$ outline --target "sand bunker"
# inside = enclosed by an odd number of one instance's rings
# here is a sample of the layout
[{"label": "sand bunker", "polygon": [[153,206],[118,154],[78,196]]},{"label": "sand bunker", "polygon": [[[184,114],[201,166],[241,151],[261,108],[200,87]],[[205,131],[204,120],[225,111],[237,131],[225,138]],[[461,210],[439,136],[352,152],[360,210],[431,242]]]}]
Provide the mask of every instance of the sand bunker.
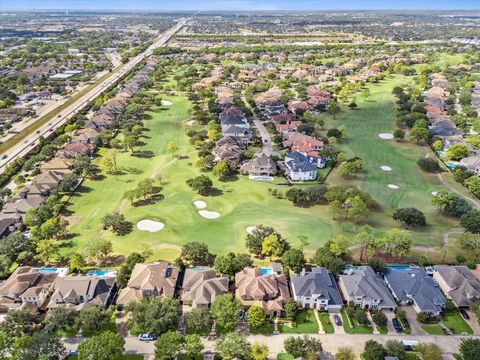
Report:
[{"label": "sand bunker", "polygon": [[392,171],[392,168],[388,166],[384,165],[379,167],[382,169],[381,170],[388,172]]},{"label": "sand bunker", "polygon": [[200,210],[199,212],[198,210],[199,215],[205,218],[210,219],[215,219],[221,216],[220,215],[218,212],[204,210]]},{"label": "sand bunker", "polygon": [[207,205],[208,204],[204,201],[195,201],[193,202],[197,209],[205,209]]},{"label": "sand bunker", "polygon": [[173,103],[167,100],[163,100],[161,101],[162,105],[167,106],[169,106],[173,104]]},{"label": "sand bunker", "polygon": [[161,230],[165,227],[163,223],[151,220],[142,220],[137,223],[137,227],[139,230],[151,232],[156,232]]},{"label": "sand bunker", "polygon": [[388,186],[387,184],[388,188],[393,189],[398,189],[399,187],[397,185],[393,184],[388,184]]},{"label": "sand bunker", "polygon": [[393,134],[389,133],[380,133],[382,134],[377,135],[381,138],[385,140],[390,140],[394,138]]},{"label": "sand bunker", "polygon": [[249,234],[251,234],[258,228],[255,226],[250,226],[246,228],[246,232]]},{"label": "sand bunker", "polygon": [[186,125],[191,126],[195,123],[195,120],[190,120],[186,122]]}]

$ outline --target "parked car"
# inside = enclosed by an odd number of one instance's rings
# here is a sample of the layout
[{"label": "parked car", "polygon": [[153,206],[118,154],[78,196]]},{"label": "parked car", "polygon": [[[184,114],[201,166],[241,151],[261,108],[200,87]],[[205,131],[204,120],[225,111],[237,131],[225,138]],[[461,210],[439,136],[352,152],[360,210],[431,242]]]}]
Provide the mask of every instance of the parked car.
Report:
[{"label": "parked car", "polygon": [[402,333],[403,331],[403,330],[402,326],[400,322],[397,318],[393,318],[392,321],[394,327],[397,333]]},{"label": "parked car", "polygon": [[149,333],[145,333],[138,335],[138,340],[143,341],[153,341],[157,339],[156,335]]},{"label": "parked car", "polygon": [[341,326],[342,325],[342,321],[339,315],[335,314],[333,317],[336,325],[339,326]]},{"label": "parked car", "polygon": [[470,317],[466,310],[464,309],[460,309],[460,311],[459,311],[461,315],[465,320],[469,320],[470,318]]},{"label": "parked car", "polygon": [[442,330],[445,335],[452,335],[452,331],[451,331],[448,329],[444,327],[442,327]]}]

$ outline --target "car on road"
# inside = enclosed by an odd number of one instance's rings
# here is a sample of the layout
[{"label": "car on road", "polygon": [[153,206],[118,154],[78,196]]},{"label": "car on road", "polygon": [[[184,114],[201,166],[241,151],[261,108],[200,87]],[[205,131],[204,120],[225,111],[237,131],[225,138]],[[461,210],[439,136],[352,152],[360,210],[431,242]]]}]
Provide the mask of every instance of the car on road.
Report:
[{"label": "car on road", "polygon": [[336,325],[339,326],[341,326],[342,325],[342,321],[339,315],[335,314],[333,317]]},{"label": "car on road", "polygon": [[26,144],[28,143],[28,140],[24,140],[23,143]]},{"label": "car on road", "polygon": [[452,331],[451,331],[448,329],[444,327],[442,327],[442,330],[445,335],[452,335]]},{"label": "car on road", "polygon": [[147,333],[142,333],[144,334],[139,334],[137,338],[141,341],[153,341],[157,338],[155,334]]},{"label": "car on road", "polygon": [[37,129],[36,134],[40,134],[40,130],[38,130]]},{"label": "car on road", "polygon": [[466,310],[464,309],[460,309],[460,311],[459,311],[461,315],[465,320],[469,320],[470,318],[470,317]]},{"label": "car on road", "polygon": [[9,156],[6,154],[4,154],[1,159],[3,160],[7,158]]},{"label": "car on road", "polygon": [[393,318],[392,321],[392,323],[394,327],[396,332],[398,333],[402,333],[403,331],[403,330],[402,326],[400,322],[397,318]]},{"label": "car on road", "polygon": [[59,118],[63,115],[60,114],[56,117]]}]

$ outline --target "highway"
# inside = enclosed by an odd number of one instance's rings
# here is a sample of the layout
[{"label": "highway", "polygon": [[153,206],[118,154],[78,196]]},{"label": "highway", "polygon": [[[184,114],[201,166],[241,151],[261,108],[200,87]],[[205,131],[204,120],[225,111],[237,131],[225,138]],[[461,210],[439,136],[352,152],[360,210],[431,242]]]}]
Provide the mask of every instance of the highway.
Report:
[{"label": "highway", "polygon": [[29,134],[22,140],[0,154],[0,174],[4,172],[6,166],[17,159],[26,156],[37,143],[42,136],[46,137],[63,124],[101,94],[106,91],[117,82],[128,72],[142,61],[150,56],[154,49],[165,46],[174,34],[180,30],[189,19],[181,19],[175,26],[160,35],[155,42],[144,51],[123,65],[119,67],[108,77],[102,81],[98,82],[93,88],[67,107],[58,115],[34,132]]}]

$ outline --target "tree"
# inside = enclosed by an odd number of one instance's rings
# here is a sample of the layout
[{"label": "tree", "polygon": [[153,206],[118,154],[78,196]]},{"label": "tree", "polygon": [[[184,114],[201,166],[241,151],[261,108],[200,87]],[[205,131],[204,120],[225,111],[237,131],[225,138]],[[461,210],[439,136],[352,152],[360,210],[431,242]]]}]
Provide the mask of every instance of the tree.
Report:
[{"label": "tree", "polygon": [[405,138],[405,134],[404,130],[400,129],[396,129],[393,134],[394,138],[396,141],[403,140]]},{"label": "tree", "polygon": [[423,170],[427,172],[434,173],[441,172],[441,168],[437,160],[436,160],[432,158],[421,158],[417,161],[417,165]]},{"label": "tree", "polygon": [[336,116],[340,111],[340,107],[337,102],[333,101],[329,102],[329,103],[327,107],[327,112],[331,115],[332,115],[335,120]]},{"label": "tree", "polygon": [[201,195],[207,196],[207,195],[211,193],[213,185],[213,184],[212,180],[207,176],[205,175],[201,175],[194,178],[191,178],[186,181],[187,185],[189,186],[195,191]]},{"label": "tree", "polygon": [[365,360],[384,360],[385,355],[386,357],[386,352],[384,346],[379,343],[373,340],[368,340],[365,345],[364,349],[363,356]]},{"label": "tree", "polygon": [[114,169],[115,169],[113,160],[109,157],[102,157],[100,161],[100,168],[104,171],[109,174],[113,173]]},{"label": "tree", "polygon": [[129,134],[125,136],[123,140],[123,146],[125,149],[129,149],[131,153],[134,153],[134,148],[140,144],[139,138],[138,135],[133,134]]},{"label": "tree", "polygon": [[480,211],[476,210],[471,210],[465,214],[461,216],[460,221],[460,223],[468,232],[473,233],[480,233]]},{"label": "tree", "polygon": [[60,339],[51,331],[45,329],[34,334],[28,341],[25,346],[18,349],[15,354],[15,360],[35,360],[39,359],[46,360],[59,360],[64,358],[66,350]]},{"label": "tree", "polygon": [[253,265],[253,262],[248,254],[240,254],[230,253],[226,255],[217,255],[214,262],[214,267],[217,273],[227,275],[231,279],[240,271],[246,267],[249,267]]},{"label": "tree", "polygon": [[364,218],[368,216],[369,211],[367,205],[358,195],[352,198],[349,198],[350,204],[350,209],[349,211],[352,216],[356,217],[356,223],[358,223],[359,219],[360,218]]},{"label": "tree", "polygon": [[50,264],[53,262],[55,262],[59,254],[59,243],[54,240],[48,240],[46,239],[38,241],[36,248],[36,252],[35,259],[40,263],[46,265]]},{"label": "tree", "polygon": [[350,242],[347,237],[341,234],[339,234],[334,236],[329,240],[328,245],[329,243],[329,248],[333,255],[338,257],[347,253]]},{"label": "tree", "polygon": [[284,250],[285,252],[284,245],[280,240],[277,235],[273,234],[268,236],[267,236],[262,243],[262,255],[273,257],[279,257],[283,254]]},{"label": "tree", "polygon": [[267,360],[268,354],[268,346],[263,344],[255,343],[254,343],[252,347],[251,354],[251,359],[254,360]]},{"label": "tree", "polygon": [[224,160],[220,160],[213,166],[212,170],[214,175],[218,177],[220,181],[225,181],[231,176],[232,172],[231,166]]},{"label": "tree", "polygon": [[[387,354],[387,356],[396,357],[400,360],[406,360],[407,358],[403,343],[397,340],[388,340],[385,345],[385,349]],[[423,360],[427,360],[424,357]]]},{"label": "tree", "polygon": [[229,329],[233,329],[240,314],[242,307],[241,301],[237,299],[231,294],[224,294],[215,298],[212,304],[211,309],[212,314],[218,326]]},{"label": "tree", "polygon": [[0,358],[5,359],[7,358],[7,356],[11,351],[14,342],[12,337],[7,334],[6,332],[2,331],[0,331]]},{"label": "tree", "polygon": [[376,258],[376,257],[369,260],[368,264],[375,272],[382,273],[387,269],[387,267],[385,263],[381,258]]},{"label": "tree", "polygon": [[75,324],[75,320],[77,316],[77,312],[73,309],[64,307],[54,308],[49,310],[44,320],[45,327],[54,331],[59,331],[57,330],[66,331]]},{"label": "tree", "polygon": [[122,289],[126,287],[130,278],[132,272],[136,264],[144,262],[146,260],[146,256],[136,252],[132,252],[134,253],[129,254],[120,268],[117,274],[116,278],[116,282],[118,289]]},{"label": "tree", "polygon": [[386,326],[388,322],[388,319],[384,312],[380,310],[379,310],[372,312],[372,318],[374,322],[377,326]]},{"label": "tree", "polygon": [[103,308],[99,307],[87,307],[80,311],[76,320],[79,328],[82,332],[102,331],[107,329],[110,322],[111,312]]},{"label": "tree", "polygon": [[197,307],[185,315],[185,321],[187,328],[188,328],[196,332],[203,331],[210,329],[213,325],[213,321],[212,316],[209,309],[205,307]]},{"label": "tree", "polygon": [[105,230],[111,228],[114,233],[121,236],[128,234],[132,230],[133,224],[125,219],[124,215],[117,212],[112,213],[107,215],[102,218]]},{"label": "tree", "polygon": [[417,142],[427,141],[430,135],[428,130],[426,128],[418,127],[414,127],[410,132],[410,139]]},{"label": "tree", "polygon": [[394,220],[403,222],[406,226],[426,226],[426,220],[424,214],[419,210],[415,208],[402,208],[396,210],[393,215]]},{"label": "tree", "polygon": [[78,360],[119,360],[123,355],[125,341],[119,333],[115,333],[107,331],[87,339],[80,343],[78,347]]},{"label": "tree", "polygon": [[474,194],[477,196],[480,196],[480,180],[476,175],[472,175],[474,176],[471,176],[464,181],[464,185]]},{"label": "tree", "polygon": [[362,159],[353,159],[342,162],[338,168],[340,175],[345,178],[351,177],[353,175],[360,173],[364,168],[366,164],[365,163]]},{"label": "tree", "polygon": [[223,360],[231,360],[235,358],[242,360],[249,360],[251,353],[251,346],[244,335],[231,332],[221,336],[216,343],[215,347],[215,351],[220,355]]},{"label": "tree", "polygon": [[343,205],[340,201],[336,200],[334,200],[329,203],[329,213],[332,217],[333,221],[334,220],[340,216],[345,213],[345,211]]},{"label": "tree", "polygon": [[300,307],[299,303],[296,302],[293,298],[289,298],[285,304],[284,307],[285,312],[287,320],[291,321],[295,321],[298,312]]},{"label": "tree", "polygon": [[284,253],[282,257],[282,264],[287,268],[291,269],[293,272],[298,273],[305,267],[306,261],[303,251],[299,249],[293,248],[291,248]]},{"label": "tree", "polygon": [[[423,360],[442,360],[443,358],[442,351],[438,345],[433,343],[422,343],[417,346],[417,350],[420,355],[421,355],[422,359]],[[398,358],[402,360],[404,359]]]},{"label": "tree", "polygon": [[256,329],[261,327],[265,324],[266,320],[266,318],[265,314],[263,310],[260,306],[253,305],[248,309],[247,314],[247,321],[250,328]]},{"label": "tree", "polygon": [[176,330],[180,313],[179,301],[167,295],[166,297],[160,298],[155,297],[145,298],[138,302],[132,304],[131,319],[130,325],[135,327],[143,332],[152,333],[158,336],[159,335],[171,330]]},{"label": "tree", "polygon": [[98,263],[102,263],[111,253],[113,248],[113,244],[110,240],[99,238],[101,239],[94,240],[89,243],[86,248],[87,256],[94,261]]},{"label": "tree", "polygon": [[375,239],[374,244],[374,248],[378,250],[387,252],[391,255],[398,256],[404,256],[408,254],[410,250],[412,243],[412,239],[409,231],[394,228],[389,230],[384,233],[382,237]]},{"label": "tree", "polygon": [[84,257],[81,254],[77,253],[72,253],[74,254],[70,255],[69,268],[73,271],[80,271],[86,266],[86,262]]},{"label": "tree", "polygon": [[155,343],[155,354],[157,358],[165,358],[172,359],[177,357],[181,352],[183,347],[184,339],[182,335],[175,331],[168,331],[160,336]]},{"label": "tree", "polygon": [[478,355],[480,352],[480,339],[476,338],[463,338],[461,341],[459,348],[460,355],[462,359],[463,360],[476,360],[478,359]]},{"label": "tree", "polygon": [[172,154],[173,157],[175,153],[178,149],[176,145],[176,142],[174,141],[172,141],[167,144],[167,151]]},{"label": "tree", "polygon": [[78,182],[77,176],[73,173],[66,173],[59,184],[58,189],[59,192],[66,193],[70,193],[74,191],[77,186]]},{"label": "tree", "polygon": [[282,239],[282,243],[284,241],[281,235],[272,227],[262,225],[258,225],[251,233],[247,234],[246,243],[247,248],[252,254],[257,255],[261,255],[262,251],[262,245],[266,237],[272,235],[276,235],[278,239]]},{"label": "tree", "polygon": [[464,144],[454,144],[449,147],[445,154],[445,155],[448,159],[455,160],[460,160],[468,156],[468,149],[466,145]]},{"label": "tree", "polygon": [[7,313],[4,319],[0,324],[0,330],[6,333],[12,338],[24,336],[31,336],[34,332],[40,322],[39,318],[36,314],[32,314],[26,309],[19,309],[19,310],[7,312]]},{"label": "tree", "polygon": [[472,255],[475,260],[477,260],[480,254],[480,234],[466,233],[465,233],[460,236],[459,241],[462,248]]},{"label": "tree", "polygon": [[302,357],[309,357],[317,355],[322,350],[322,346],[321,341],[309,336],[305,335],[302,337],[298,337],[290,336],[284,340],[284,350],[295,358]]},{"label": "tree", "polygon": [[342,346],[338,348],[336,353],[335,356],[335,360],[355,360],[356,357],[354,352],[352,348],[348,346]]},{"label": "tree", "polygon": [[207,265],[211,264],[211,256],[208,249],[207,245],[203,243],[194,241],[183,244],[181,252],[180,257],[183,263],[188,266],[189,265],[195,266],[202,265]]},{"label": "tree", "polygon": [[204,347],[201,340],[200,336],[197,334],[191,334],[193,335],[189,335],[185,336],[184,343],[184,349],[187,356],[192,359],[195,359],[200,356]]}]

